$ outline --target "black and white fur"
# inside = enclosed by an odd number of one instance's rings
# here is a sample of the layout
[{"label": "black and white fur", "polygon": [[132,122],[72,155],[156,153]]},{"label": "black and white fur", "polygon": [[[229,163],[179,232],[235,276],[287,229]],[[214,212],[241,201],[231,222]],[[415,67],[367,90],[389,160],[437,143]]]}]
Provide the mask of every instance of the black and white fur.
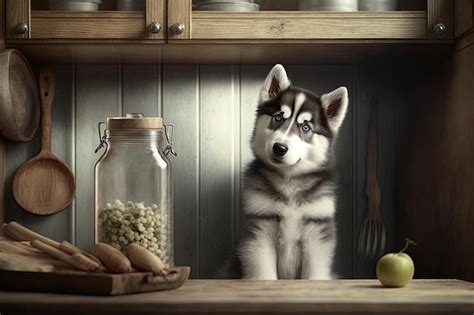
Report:
[{"label": "black and white fur", "polygon": [[333,278],[332,265],[336,243],[335,212],[336,197],[333,179],[333,144],[348,108],[348,91],[344,86],[320,97],[312,92],[292,86],[282,65],[276,65],[268,75],[261,90],[252,145],[255,159],[248,167],[244,180],[241,237],[236,251],[233,257],[224,268],[227,277],[253,279],[329,279]]}]

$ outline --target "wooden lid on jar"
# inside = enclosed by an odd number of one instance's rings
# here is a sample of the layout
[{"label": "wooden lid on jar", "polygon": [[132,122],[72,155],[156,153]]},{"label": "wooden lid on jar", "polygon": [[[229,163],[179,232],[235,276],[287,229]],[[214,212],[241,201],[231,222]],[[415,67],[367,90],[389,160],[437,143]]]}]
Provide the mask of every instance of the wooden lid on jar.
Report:
[{"label": "wooden lid on jar", "polygon": [[111,130],[112,129],[157,129],[163,129],[163,121],[161,117],[146,117],[142,114],[135,113],[131,113],[126,115],[126,117],[111,117],[107,118],[107,129]]}]

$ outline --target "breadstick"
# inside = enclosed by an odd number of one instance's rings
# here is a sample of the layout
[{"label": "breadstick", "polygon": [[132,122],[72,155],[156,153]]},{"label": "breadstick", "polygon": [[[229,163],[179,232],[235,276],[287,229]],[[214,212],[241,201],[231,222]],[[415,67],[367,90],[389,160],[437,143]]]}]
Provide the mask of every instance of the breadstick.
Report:
[{"label": "breadstick", "polygon": [[28,241],[39,240],[44,243],[56,248],[60,249],[66,253],[73,255],[73,254],[80,253],[97,263],[103,269],[104,269],[102,264],[98,258],[89,253],[83,251],[77,247],[70,243],[65,241],[60,244],[59,242],[55,241],[44,236],[31,230],[16,222],[12,221],[12,222],[3,225],[5,235],[16,241]]},{"label": "breadstick", "polygon": [[103,265],[99,259],[95,256],[90,253],[81,250],[81,249],[66,241],[64,241],[59,244],[59,249],[69,254],[73,255],[77,253],[80,253],[94,261],[102,267],[103,267]]},{"label": "breadstick", "polygon": [[100,266],[95,262],[80,253],[77,253],[72,256],[58,249],[39,240],[32,240],[30,243],[33,247],[46,253],[80,270],[85,271],[100,271]]},{"label": "breadstick", "polygon": [[42,235],[31,230],[16,222],[13,221],[4,226],[4,234],[8,237],[16,241],[28,241],[39,240],[44,243],[56,248],[59,248],[59,243]]}]

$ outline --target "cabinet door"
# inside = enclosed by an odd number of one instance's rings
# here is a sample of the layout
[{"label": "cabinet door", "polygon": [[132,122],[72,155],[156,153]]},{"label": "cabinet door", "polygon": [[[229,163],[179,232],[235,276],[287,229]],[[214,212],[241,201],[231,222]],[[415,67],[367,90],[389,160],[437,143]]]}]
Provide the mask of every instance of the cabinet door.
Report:
[{"label": "cabinet door", "polygon": [[456,0],[454,9],[455,25],[455,37],[457,38],[469,32],[474,26],[474,0]]},{"label": "cabinet door", "polygon": [[427,19],[428,35],[430,39],[452,39],[454,36],[454,0],[427,0],[427,9],[428,17]]},{"label": "cabinet door", "polygon": [[323,1],[301,0],[297,1],[277,0],[244,0],[240,2],[215,3],[203,0],[173,0],[168,2],[169,40],[196,40],[201,42],[226,40],[235,41],[254,40],[258,41],[267,40],[400,40],[451,39],[453,35],[453,0],[425,0],[397,1],[393,1],[392,6],[388,5],[384,8],[361,4],[359,0],[337,1]]},{"label": "cabinet door", "polygon": [[30,15],[31,9],[30,4],[30,0],[6,0],[6,38],[9,39],[26,39],[30,38]]},{"label": "cabinet door", "polygon": [[40,39],[49,40],[99,39],[142,39],[165,40],[165,0],[143,0],[143,7],[136,7],[134,11],[119,10],[120,8],[127,9],[126,7],[121,7],[119,0],[104,2],[97,11],[62,11],[54,10],[48,6],[47,2],[34,0],[7,0],[7,23],[9,39]]}]

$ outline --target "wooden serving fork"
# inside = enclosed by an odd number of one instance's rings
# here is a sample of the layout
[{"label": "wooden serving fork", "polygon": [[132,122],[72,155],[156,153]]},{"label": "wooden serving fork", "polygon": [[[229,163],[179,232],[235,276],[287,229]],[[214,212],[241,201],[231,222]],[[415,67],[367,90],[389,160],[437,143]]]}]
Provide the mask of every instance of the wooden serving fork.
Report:
[{"label": "wooden serving fork", "polygon": [[364,255],[370,258],[375,258],[385,250],[386,240],[386,232],[384,223],[381,215],[380,208],[381,193],[377,178],[377,112],[375,108],[376,104],[372,104],[370,112],[368,136],[367,164],[366,194],[368,202],[368,212],[367,217],[360,231],[358,246],[358,256]]}]

